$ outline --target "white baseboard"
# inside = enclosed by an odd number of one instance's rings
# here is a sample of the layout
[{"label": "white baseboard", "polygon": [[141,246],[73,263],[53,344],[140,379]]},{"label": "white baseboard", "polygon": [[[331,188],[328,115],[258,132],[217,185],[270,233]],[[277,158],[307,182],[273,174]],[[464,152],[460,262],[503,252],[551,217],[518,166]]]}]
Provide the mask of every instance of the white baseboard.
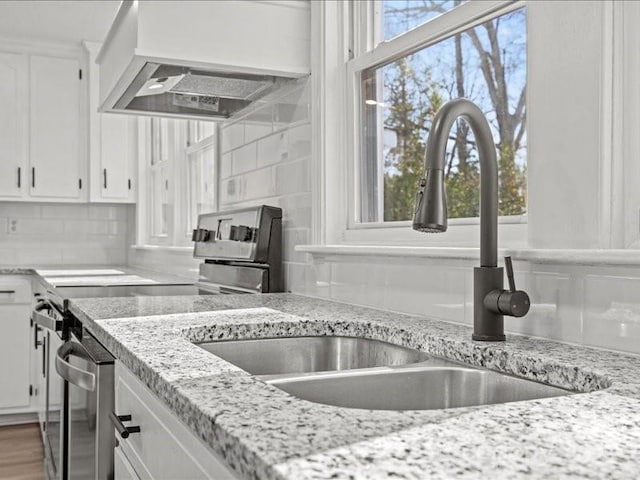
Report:
[{"label": "white baseboard", "polygon": [[22,424],[33,423],[38,423],[38,418],[37,413],[33,412],[34,413],[4,414],[0,416],[0,426],[5,426]]}]

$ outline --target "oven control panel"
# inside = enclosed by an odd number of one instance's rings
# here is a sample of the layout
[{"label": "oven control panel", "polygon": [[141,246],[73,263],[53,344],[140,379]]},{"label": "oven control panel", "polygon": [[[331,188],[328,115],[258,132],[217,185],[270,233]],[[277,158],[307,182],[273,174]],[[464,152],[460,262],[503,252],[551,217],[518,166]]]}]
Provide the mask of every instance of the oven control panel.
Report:
[{"label": "oven control panel", "polygon": [[195,243],[194,252],[194,257],[216,260],[235,260],[267,263],[269,248],[281,248],[281,244],[275,245],[281,241],[281,228],[282,212],[279,207],[264,206],[199,215],[197,228],[193,230],[192,239]]}]

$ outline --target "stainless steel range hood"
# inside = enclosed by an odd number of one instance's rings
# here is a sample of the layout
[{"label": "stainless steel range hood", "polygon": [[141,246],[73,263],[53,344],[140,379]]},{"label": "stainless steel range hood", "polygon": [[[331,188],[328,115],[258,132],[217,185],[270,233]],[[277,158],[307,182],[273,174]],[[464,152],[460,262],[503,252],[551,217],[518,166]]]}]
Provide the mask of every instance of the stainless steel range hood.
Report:
[{"label": "stainless steel range hood", "polygon": [[144,2],[130,1],[123,2],[97,60],[100,67],[100,111],[144,115],[213,119],[227,119],[246,111],[257,99],[265,101],[299,78],[309,74],[309,3],[298,0],[261,2],[244,0],[225,2],[179,1]]}]

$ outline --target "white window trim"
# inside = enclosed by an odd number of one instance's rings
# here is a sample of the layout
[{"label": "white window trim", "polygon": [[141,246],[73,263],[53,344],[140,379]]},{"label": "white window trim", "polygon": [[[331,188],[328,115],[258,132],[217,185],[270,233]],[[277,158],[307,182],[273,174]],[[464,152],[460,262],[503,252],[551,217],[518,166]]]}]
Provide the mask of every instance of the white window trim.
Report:
[{"label": "white window trim", "polygon": [[[186,232],[187,218],[189,207],[188,176],[188,167],[187,156],[215,144],[217,135],[219,135],[218,125],[214,134],[191,145],[187,145],[187,123],[184,122],[169,128],[169,157],[167,166],[168,176],[171,180],[169,184],[169,203],[174,212],[173,218],[168,223],[168,231],[166,235],[151,235],[151,220],[152,210],[151,205],[150,158],[152,151],[149,141],[151,134],[150,124],[151,118],[141,116],[138,120],[138,173],[139,183],[137,209],[136,234],[136,244],[132,248],[146,250],[163,250],[180,253],[192,252],[191,239],[191,234]],[[217,187],[218,171],[218,165],[214,172],[214,181]],[[218,201],[218,194],[216,189],[215,205],[217,209]]]},{"label": "white window trim", "polygon": [[[523,223],[501,223],[499,230],[501,248],[565,249],[578,248],[640,248],[640,193],[629,185],[640,173],[640,166],[635,166],[640,150],[637,129],[640,124],[640,96],[637,92],[637,80],[640,76],[640,57],[634,50],[640,35],[633,26],[640,18],[640,7],[633,2],[596,2],[586,5],[571,1],[563,2],[536,1],[528,4],[528,32],[537,31],[537,39],[554,34],[543,24],[532,25],[529,13],[535,8],[537,21],[541,20],[548,11],[557,26],[562,16],[575,12],[575,27],[580,35],[592,35],[588,48],[597,47],[592,51],[579,46],[577,38],[570,37],[571,51],[579,54],[582,67],[587,57],[593,66],[589,74],[597,76],[587,89],[580,85],[584,70],[555,69],[561,65],[546,64],[541,68],[529,65],[528,72],[535,80],[538,95],[542,92],[541,87],[554,71],[560,74],[561,85],[577,84],[579,91],[591,104],[600,102],[601,110],[597,118],[586,115],[572,118],[573,123],[564,132],[565,142],[585,141],[590,149],[586,157],[571,157],[567,168],[575,168],[578,160],[592,170],[597,161],[598,181],[592,175],[583,179],[589,183],[568,185],[582,198],[598,198],[598,208],[594,210],[575,203],[575,209],[556,203],[556,212],[545,198],[550,191],[554,201],[564,198],[560,192],[566,187],[548,169],[537,170],[535,182],[529,181],[528,214]],[[349,229],[348,197],[353,195],[355,185],[348,176],[349,160],[355,158],[348,145],[354,133],[353,122],[346,118],[347,72],[350,50],[366,43],[366,39],[350,39],[348,15],[356,15],[348,2],[312,2],[312,41],[313,149],[315,186],[313,196],[313,242],[316,246],[363,245],[409,245],[441,248],[480,244],[474,225],[459,225],[440,235],[422,235],[412,238],[409,228],[369,228]],[[557,131],[546,126],[543,115],[549,108],[540,108],[540,97],[533,103],[529,94],[531,110],[530,126],[535,123],[536,131],[530,131],[529,146],[530,174],[536,158],[562,160],[552,149],[560,145]],[[546,104],[563,110],[573,108],[568,100],[562,100],[557,104]],[[468,2],[489,9],[505,2],[472,2]],[[552,36],[548,41],[537,41],[535,46],[551,44],[554,40]],[[583,131],[583,122],[592,137],[577,134]],[[530,53],[536,51],[538,61],[542,52],[529,45]],[[617,89],[622,80],[624,88],[621,95]],[[512,8],[519,8],[523,2],[513,2]],[[571,86],[568,99],[574,98]],[[613,59],[606,54],[613,49]]]},{"label": "white window trim", "polygon": [[[360,155],[359,128],[361,124],[360,111],[360,73],[374,65],[384,64],[409,52],[421,49],[439,42],[457,33],[523,7],[524,1],[493,0],[480,2],[468,2],[396,38],[380,43],[375,49],[371,49],[374,37],[371,32],[376,28],[370,20],[374,14],[374,4],[367,2],[355,2],[351,13],[360,23],[364,22],[365,28],[354,29],[351,50],[361,53],[346,63],[343,85],[347,108],[345,158],[351,159],[341,173],[348,181],[346,206],[339,216],[347,221],[339,229],[337,243],[359,243],[433,245],[476,245],[479,241],[479,218],[451,219],[447,233],[436,236],[426,235],[411,231],[411,222],[360,222],[358,218],[360,209]],[[525,246],[527,237],[527,215],[500,217],[500,224],[512,224],[501,240],[512,246]],[[459,27],[462,18],[466,22],[464,27]]]}]

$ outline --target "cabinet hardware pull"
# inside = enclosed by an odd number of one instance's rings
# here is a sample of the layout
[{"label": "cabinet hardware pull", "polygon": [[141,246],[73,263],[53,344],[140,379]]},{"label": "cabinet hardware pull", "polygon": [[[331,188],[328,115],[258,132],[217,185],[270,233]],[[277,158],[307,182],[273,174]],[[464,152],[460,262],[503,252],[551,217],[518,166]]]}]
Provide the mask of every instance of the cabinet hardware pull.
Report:
[{"label": "cabinet hardware pull", "polygon": [[119,435],[124,439],[128,438],[131,433],[139,433],[141,430],[139,426],[126,426],[121,422],[127,421],[131,421],[132,419],[131,415],[118,415],[117,416],[115,412],[111,412],[109,415],[111,421]]},{"label": "cabinet hardware pull", "polygon": [[32,167],[32,188],[35,188],[35,167]]},{"label": "cabinet hardware pull", "polygon": [[104,189],[107,189],[107,171],[106,167],[103,171],[103,175],[104,179],[103,183]]},{"label": "cabinet hardware pull", "polygon": [[16,293],[15,290],[0,290],[0,294],[14,294]]},{"label": "cabinet hardware pull", "polygon": [[17,176],[17,187],[20,188],[21,188],[21,167],[18,167]]},{"label": "cabinet hardware pull", "polygon": [[128,179],[128,188],[130,191],[132,186],[131,182],[131,179]]}]

